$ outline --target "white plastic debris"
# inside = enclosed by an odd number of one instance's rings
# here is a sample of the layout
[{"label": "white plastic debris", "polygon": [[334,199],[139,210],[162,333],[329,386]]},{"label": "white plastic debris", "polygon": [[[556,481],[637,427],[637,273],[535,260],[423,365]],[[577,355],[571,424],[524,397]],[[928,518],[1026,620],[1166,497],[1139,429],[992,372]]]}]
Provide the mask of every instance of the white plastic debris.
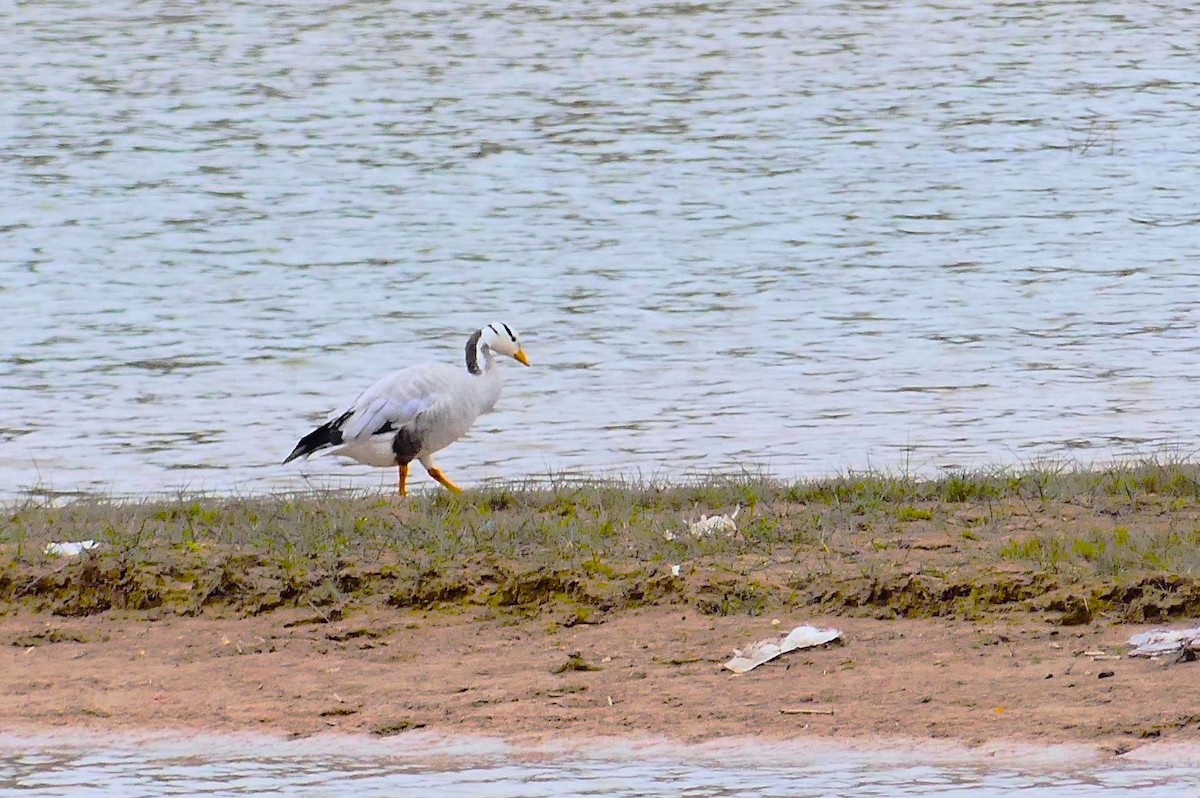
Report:
[{"label": "white plastic debris", "polygon": [[744,649],[735,649],[733,658],[722,666],[738,674],[747,672],[762,664],[793,650],[813,647],[826,644],[841,637],[841,631],[831,628],[820,628],[808,625],[793,628],[785,637],[763,640],[752,644]]},{"label": "white plastic debris", "polygon": [[740,511],[740,504],[731,514],[709,516],[702,513],[699,520],[688,523],[689,532],[696,538],[703,538],[719,533],[731,536],[737,532],[736,519]]},{"label": "white plastic debris", "polygon": [[78,556],[85,551],[96,548],[99,544],[96,540],[85,540],[76,542],[52,542],[47,544],[44,549],[45,554],[53,556]]},{"label": "white plastic debris", "polygon": [[678,563],[671,566],[671,575],[677,577],[681,575],[681,567]]},{"label": "white plastic debris", "polygon": [[1156,658],[1171,654],[1195,653],[1200,652],[1200,626],[1181,630],[1156,629],[1134,635],[1129,638],[1128,644],[1136,648],[1128,656],[1134,656]]}]

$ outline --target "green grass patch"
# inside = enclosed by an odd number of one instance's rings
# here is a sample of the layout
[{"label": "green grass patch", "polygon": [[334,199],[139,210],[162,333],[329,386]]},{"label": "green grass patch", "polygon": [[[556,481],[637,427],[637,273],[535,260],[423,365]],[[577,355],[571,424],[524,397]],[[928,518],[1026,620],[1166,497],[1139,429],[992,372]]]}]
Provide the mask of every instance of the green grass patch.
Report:
[{"label": "green grass patch", "polygon": [[[1184,462],[1149,461],[1093,471],[1043,465],[1020,471],[955,472],[932,480],[882,473],[848,473],[828,479],[782,482],[757,474],[706,477],[678,483],[572,480],[487,486],[456,496],[443,492],[420,494],[403,501],[387,495],[336,492],[254,497],[183,496],[148,500],[82,498],[62,503],[36,497],[0,509],[0,600],[13,608],[81,615],[109,610],[252,613],[287,607],[346,610],[362,604],[535,613],[554,606],[585,623],[612,610],[647,603],[678,602],[715,614],[756,614],[783,608],[904,615],[963,615],[1069,606],[1032,600],[1039,591],[1081,591],[1115,613],[1141,602],[1140,617],[1152,617],[1166,589],[1121,593],[1117,586],[1171,578],[1186,586],[1200,574],[1200,517],[1197,467]],[[736,531],[699,537],[690,532],[689,521],[738,510]],[[100,548],[79,558],[55,558],[42,552],[47,542],[100,540]],[[919,522],[935,522],[937,537],[919,540],[907,532]],[[995,576],[1001,565],[1017,575]]]}]

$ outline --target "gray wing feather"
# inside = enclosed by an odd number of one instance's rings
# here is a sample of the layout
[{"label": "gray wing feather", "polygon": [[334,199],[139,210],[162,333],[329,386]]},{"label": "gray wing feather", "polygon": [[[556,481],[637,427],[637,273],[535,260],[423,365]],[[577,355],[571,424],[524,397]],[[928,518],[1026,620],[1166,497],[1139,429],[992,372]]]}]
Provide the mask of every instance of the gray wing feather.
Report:
[{"label": "gray wing feather", "polygon": [[342,425],[341,430],[344,442],[349,443],[369,438],[383,431],[396,430],[410,424],[418,434],[438,425],[452,410],[453,398],[449,393],[449,378],[455,371],[438,363],[397,372],[380,380],[340,412],[353,411]]},{"label": "gray wing feather", "polygon": [[409,403],[402,403],[383,397],[377,397],[357,410],[342,426],[343,439],[348,442],[362,439],[389,429],[397,429],[414,419],[420,408],[410,408]]}]

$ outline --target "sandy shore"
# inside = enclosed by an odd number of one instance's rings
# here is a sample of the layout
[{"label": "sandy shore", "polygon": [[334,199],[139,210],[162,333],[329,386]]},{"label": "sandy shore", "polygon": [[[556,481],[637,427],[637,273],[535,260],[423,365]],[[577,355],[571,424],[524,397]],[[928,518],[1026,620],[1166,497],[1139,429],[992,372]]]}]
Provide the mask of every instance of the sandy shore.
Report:
[{"label": "sandy shore", "polygon": [[[0,659],[0,675],[10,700],[0,705],[0,727],[13,731],[65,727],[95,730],[175,729],[213,731],[262,731],[298,737],[329,731],[386,735],[414,729],[529,739],[650,734],[690,742],[747,734],[781,739],[805,736],[850,740],[881,735],[982,743],[1002,739],[1051,743],[1081,743],[1118,754],[1152,741],[1196,742],[1200,737],[1200,706],[1193,696],[1198,664],[1168,664],[1118,657],[1129,634],[1147,627],[1101,623],[1066,628],[1022,616],[1011,621],[901,620],[801,616],[713,617],[670,605],[624,611],[591,625],[542,617],[530,620],[418,611],[367,611],[330,623],[310,611],[284,610],[247,618],[218,618],[15,615],[0,619],[0,636],[9,643]],[[747,674],[733,675],[721,668],[733,648],[809,621],[845,631],[844,644],[790,653]]]},{"label": "sandy shore", "polygon": [[[552,489],[503,486],[456,497],[434,493],[397,504],[391,496],[330,495],[24,503],[0,519],[0,674],[9,700],[0,705],[0,730],[263,732],[296,737],[328,732],[387,736],[407,731],[531,740],[656,737],[685,742],[745,737],[853,742],[889,737],[979,745],[998,741],[1078,745],[1109,755],[1164,742],[1193,745],[1200,739],[1199,663],[1168,664],[1126,657],[1128,636],[1153,625],[1190,626],[1200,614],[1200,466],[1152,463],[1104,471],[956,474],[932,482],[870,474],[788,485],[764,479],[728,478],[675,487],[580,483]],[[844,630],[843,643],[794,653],[740,676],[721,669],[733,650],[807,622]],[[85,557],[45,554],[47,541],[101,540]],[[705,514],[737,513],[736,529],[699,533],[690,523]]]}]

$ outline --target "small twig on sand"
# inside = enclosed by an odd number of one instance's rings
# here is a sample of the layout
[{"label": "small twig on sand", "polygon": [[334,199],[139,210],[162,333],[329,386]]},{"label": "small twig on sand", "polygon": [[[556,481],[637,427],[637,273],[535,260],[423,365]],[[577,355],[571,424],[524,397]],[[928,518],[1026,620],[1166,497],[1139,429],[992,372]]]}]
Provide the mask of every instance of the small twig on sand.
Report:
[{"label": "small twig on sand", "polygon": [[779,710],[781,714],[825,715],[833,715],[835,710],[831,709],[803,708],[785,708]]},{"label": "small twig on sand", "polygon": [[319,608],[310,600],[305,602],[322,618],[324,623],[328,624],[331,620],[329,615]]}]

